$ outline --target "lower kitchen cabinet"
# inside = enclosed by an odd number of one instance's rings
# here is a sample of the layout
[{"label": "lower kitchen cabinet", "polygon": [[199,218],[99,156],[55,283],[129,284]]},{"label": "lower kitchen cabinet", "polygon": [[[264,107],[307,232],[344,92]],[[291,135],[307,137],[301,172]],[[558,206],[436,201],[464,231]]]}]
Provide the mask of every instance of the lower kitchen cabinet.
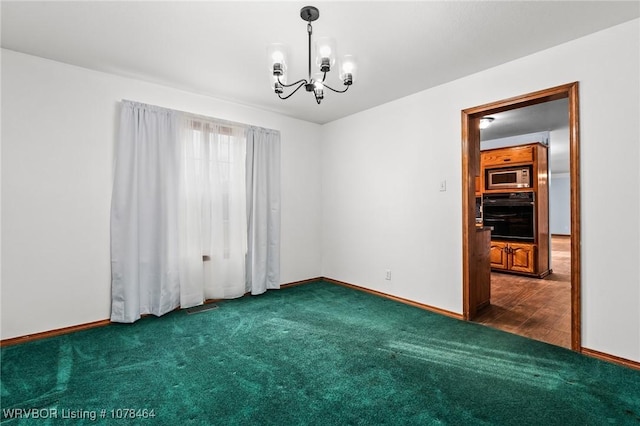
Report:
[{"label": "lower kitchen cabinet", "polygon": [[532,274],[539,273],[536,270],[536,244],[516,243],[497,241],[491,241],[490,254],[491,269]]}]

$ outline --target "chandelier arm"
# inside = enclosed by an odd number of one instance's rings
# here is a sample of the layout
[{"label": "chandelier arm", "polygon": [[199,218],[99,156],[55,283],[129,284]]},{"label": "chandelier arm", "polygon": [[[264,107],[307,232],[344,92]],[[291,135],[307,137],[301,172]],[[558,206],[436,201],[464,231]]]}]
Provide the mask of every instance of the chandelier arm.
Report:
[{"label": "chandelier arm", "polygon": [[283,97],[280,93],[278,93],[278,97],[281,99],[285,100],[292,96],[295,93],[302,87],[305,85],[306,81],[307,80],[300,80],[301,82],[298,86],[298,87],[289,94]]},{"label": "chandelier arm", "polygon": [[347,91],[350,86],[351,85],[346,85],[346,88],[343,90],[338,90],[334,89],[329,86],[325,84],[322,85],[324,86],[322,87],[327,88],[334,92],[339,93],[343,93]]},{"label": "chandelier arm", "polygon": [[277,81],[284,87],[292,87],[296,85],[301,83],[306,84],[308,80],[302,79],[290,84],[286,84],[280,81],[280,76],[277,76]]}]

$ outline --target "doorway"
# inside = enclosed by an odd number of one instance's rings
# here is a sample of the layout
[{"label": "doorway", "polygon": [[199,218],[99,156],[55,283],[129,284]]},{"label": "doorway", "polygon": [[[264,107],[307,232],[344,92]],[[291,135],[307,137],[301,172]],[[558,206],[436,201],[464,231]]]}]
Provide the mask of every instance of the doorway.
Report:
[{"label": "doorway", "polygon": [[569,123],[568,131],[569,147],[570,211],[570,228],[569,247],[570,259],[571,348],[577,351],[581,350],[580,313],[580,243],[579,135],[578,82],[560,86],[463,110],[462,115],[463,223],[463,315],[466,320],[471,320],[477,315],[477,305],[475,283],[475,270],[479,253],[475,246],[475,178],[480,172],[480,137],[479,120],[485,116],[567,98]]}]

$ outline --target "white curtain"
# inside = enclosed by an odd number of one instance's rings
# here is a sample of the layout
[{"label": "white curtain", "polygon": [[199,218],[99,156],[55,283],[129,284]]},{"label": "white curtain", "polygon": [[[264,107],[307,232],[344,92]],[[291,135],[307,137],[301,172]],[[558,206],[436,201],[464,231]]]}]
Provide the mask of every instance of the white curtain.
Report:
[{"label": "white curtain", "polygon": [[177,307],[180,303],[177,212],[178,188],[175,184],[178,178],[178,154],[176,142],[178,131],[178,118],[175,112],[136,103],[122,103],[119,140],[117,151],[111,213],[112,310],[111,321],[132,322],[140,318],[141,314],[161,315]]},{"label": "white curtain", "polygon": [[248,229],[247,278],[247,289],[254,295],[263,293],[268,289],[276,289],[280,287],[280,146],[280,137],[279,132],[267,129],[252,127],[247,132],[247,205]]},{"label": "white curtain", "polygon": [[206,299],[232,298],[241,297],[246,293],[245,282],[245,258],[247,250],[246,189],[245,172],[246,144],[246,128],[206,121],[200,118],[184,117],[181,139],[181,189],[180,240],[181,256],[182,308],[200,304]]},{"label": "white curtain", "polygon": [[184,308],[201,304],[207,299],[240,297],[247,293],[260,294],[269,289],[279,288],[280,220],[280,134],[276,131],[229,123],[124,100],[122,106],[111,214],[112,300],[111,320],[115,322],[133,322],[145,314],[161,315],[179,307]]}]

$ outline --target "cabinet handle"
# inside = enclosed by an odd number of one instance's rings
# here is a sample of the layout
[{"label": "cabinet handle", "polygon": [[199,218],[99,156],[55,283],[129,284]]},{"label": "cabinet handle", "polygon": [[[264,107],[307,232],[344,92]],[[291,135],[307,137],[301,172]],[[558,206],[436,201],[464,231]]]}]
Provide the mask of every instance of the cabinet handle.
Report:
[{"label": "cabinet handle", "polygon": [[510,158],[506,158],[502,160],[505,162],[511,161],[511,159]]}]

